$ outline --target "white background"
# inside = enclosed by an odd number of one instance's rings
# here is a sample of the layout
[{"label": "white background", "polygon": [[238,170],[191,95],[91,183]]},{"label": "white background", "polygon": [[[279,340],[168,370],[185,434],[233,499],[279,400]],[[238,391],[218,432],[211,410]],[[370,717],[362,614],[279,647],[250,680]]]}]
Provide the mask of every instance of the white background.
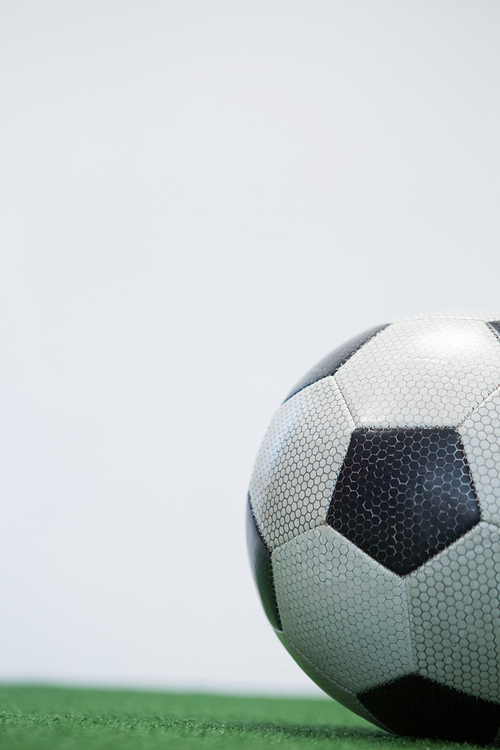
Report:
[{"label": "white background", "polygon": [[0,5],[0,352],[0,604],[0,680],[248,691],[312,692],[316,690],[278,643],[261,610],[247,564],[244,531],[245,496],[255,454],[271,416],[296,380],[327,352],[360,331],[418,311],[463,307],[500,309],[500,6],[496,0],[300,0],[75,0],[70,2],[3,0]]}]

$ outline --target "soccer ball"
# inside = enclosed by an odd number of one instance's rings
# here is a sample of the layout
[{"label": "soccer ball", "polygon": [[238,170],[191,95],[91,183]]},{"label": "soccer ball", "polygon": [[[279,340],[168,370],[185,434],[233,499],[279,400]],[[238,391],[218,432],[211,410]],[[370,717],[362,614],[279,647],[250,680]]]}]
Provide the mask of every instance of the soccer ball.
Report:
[{"label": "soccer ball", "polygon": [[281,641],[306,673],[329,695],[383,729],[412,736],[487,744],[500,740],[500,314],[460,311],[416,316],[367,331],[327,356],[296,385],[274,416],[260,449],[250,483],[247,520],[248,547],[253,571],[266,614]]}]

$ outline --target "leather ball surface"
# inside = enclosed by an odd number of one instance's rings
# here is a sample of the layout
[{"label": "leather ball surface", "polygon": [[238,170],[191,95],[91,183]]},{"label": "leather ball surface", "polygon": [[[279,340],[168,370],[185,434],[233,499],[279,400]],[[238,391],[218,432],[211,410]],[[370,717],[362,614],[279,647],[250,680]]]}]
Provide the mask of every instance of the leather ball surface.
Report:
[{"label": "leather ball surface", "polygon": [[328,355],[293,388],[273,418],[261,446],[250,483],[247,513],[247,540],[253,572],[267,616],[284,646],[313,680],[332,697],[375,724],[394,733],[490,745],[500,740],[500,313],[459,311],[416,316],[369,330]]}]

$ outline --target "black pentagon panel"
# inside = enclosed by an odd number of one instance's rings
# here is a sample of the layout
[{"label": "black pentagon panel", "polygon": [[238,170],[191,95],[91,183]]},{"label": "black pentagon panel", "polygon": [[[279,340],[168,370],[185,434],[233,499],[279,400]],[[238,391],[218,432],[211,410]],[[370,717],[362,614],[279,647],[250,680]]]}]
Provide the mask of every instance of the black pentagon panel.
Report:
[{"label": "black pentagon panel", "polygon": [[459,435],[453,428],[385,429],[360,428],[354,431],[336,483],[327,516],[327,523],[384,566],[400,575],[408,574],[460,537],[481,520],[469,468]]},{"label": "black pentagon panel", "polygon": [[500,321],[489,321],[487,324],[493,331],[497,337],[498,338],[500,338]]},{"label": "black pentagon panel", "polygon": [[466,694],[418,675],[408,675],[357,695],[361,704],[378,717],[381,722],[395,733],[414,737],[472,743],[480,745],[492,744],[500,727],[500,706],[496,704]]},{"label": "black pentagon panel", "polygon": [[248,497],[246,523],[247,545],[252,571],[261,599],[265,612],[271,624],[275,630],[282,631],[282,627],[275,592],[272,567],[271,554],[259,530]]},{"label": "black pentagon panel", "polygon": [[368,330],[351,339],[341,346],[336,349],[324,358],[303,377],[294,387],[284,400],[286,401],[301,390],[319,380],[332,375],[352,356],[365,344],[378,333],[387,327],[388,323]]}]

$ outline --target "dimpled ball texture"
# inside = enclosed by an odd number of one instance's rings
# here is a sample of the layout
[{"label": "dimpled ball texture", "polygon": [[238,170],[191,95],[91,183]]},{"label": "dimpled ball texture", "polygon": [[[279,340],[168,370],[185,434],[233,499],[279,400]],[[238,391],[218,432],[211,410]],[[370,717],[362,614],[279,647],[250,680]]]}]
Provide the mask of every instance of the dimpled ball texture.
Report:
[{"label": "dimpled ball texture", "polygon": [[399,734],[480,744],[500,744],[500,313],[459,311],[415,316],[369,330],[328,355],[294,387],[275,414],[258,453],[250,485],[247,512],[247,536],[251,564],[265,611],[281,642],[307,674],[330,696],[381,728]]}]

